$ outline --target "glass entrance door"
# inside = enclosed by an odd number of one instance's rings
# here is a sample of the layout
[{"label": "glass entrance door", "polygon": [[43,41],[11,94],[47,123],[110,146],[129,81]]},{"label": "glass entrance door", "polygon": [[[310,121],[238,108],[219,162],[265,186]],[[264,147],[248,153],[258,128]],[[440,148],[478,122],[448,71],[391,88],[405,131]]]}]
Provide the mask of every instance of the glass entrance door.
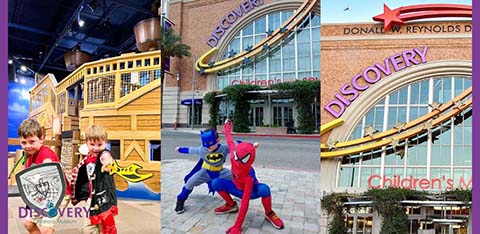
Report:
[{"label": "glass entrance door", "polygon": [[349,213],[346,214],[346,223],[347,233],[350,234],[372,234],[373,230],[373,208],[369,207],[350,207],[349,209]]},{"label": "glass entrance door", "polygon": [[254,106],[250,109],[249,116],[249,126],[262,126],[264,122],[264,109],[263,105],[261,106]]},{"label": "glass entrance door", "polygon": [[273,109],[273,125],[276,126],[288,126],[289,122],[293,121],[293,108],[291,105],[285,106],[281,105],[283,106],[274,106]]},{"label": "glass entrance door", "polygon": [[[199,105],[194,105],[194,114],[193,118],[194,122],[194,125],[199,125],[203,124],[201,122],[202,106],[201,104]],[[188,120],[190,127],[192,123],[192,109],[190,105],[188,108],[189,118],[189,120]]]},{"label": "glass entrance door", "polygon": [[467,234],[467,225],[463,224],[443,224],[445,225],[441,225],[440,233],[443,234]]}]

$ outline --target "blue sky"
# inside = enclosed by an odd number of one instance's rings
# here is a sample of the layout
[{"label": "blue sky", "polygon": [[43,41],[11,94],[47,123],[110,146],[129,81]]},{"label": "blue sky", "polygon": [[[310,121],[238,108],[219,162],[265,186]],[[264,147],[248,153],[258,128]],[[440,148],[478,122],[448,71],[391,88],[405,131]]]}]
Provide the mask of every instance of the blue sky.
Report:
[{"label": "blue sky", "polygon": [[[28,117],[29,109],[29,93],[28,91],[32,89],[34,85],[32,79],[26,79],[26,83],[24,84],[13,82],[8,82],[8,138],[17,138],[18,136],[17,131],[18,127],[23,120]],[[9,151],[13,151],[21,146],[9,146],[8,149]]]},{"label": "blue sky", "polygon": [[[391,9],[405,6],[421,4],[440,4],[444,3],[453,4],[457,4],[472,5],[472,0],[399,0],[363,0],[321,0],[321,15],[322,23],[342,23],[365,22],[373,22],[372,17],[379,14],[383,13],[383,5],[384,3]],[[347,6],[350,10],[344,10]]]}]

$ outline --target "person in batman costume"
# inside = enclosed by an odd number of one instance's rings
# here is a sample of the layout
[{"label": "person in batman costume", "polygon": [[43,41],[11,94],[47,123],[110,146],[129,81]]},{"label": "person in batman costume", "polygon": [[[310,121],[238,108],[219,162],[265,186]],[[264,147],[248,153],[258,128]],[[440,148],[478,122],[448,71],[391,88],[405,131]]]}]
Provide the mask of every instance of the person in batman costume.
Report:
[{"label": "person in batman costume", "polygon": [[[175,211],[178,215],[185,211],[184,204],[188,197],[196,186],[206,183],[208,184],[210,192],[214,193],[214,191],[211,185],[211,181],[216,178],[221,178],[231,180],[232,176],[231,171],[223,166],[229,153],[229,149],[226,145],[220,144],[220,139],[215,129],[210,128],[200,132],[202,146],[194,147],[181,146],[176,148],[176,151],[182,154],[194,154],[199,156],[199,160],[192,170],[185,176],[184,181],[185,183],[177,197],[177,201]],[[231,207],[231,212],[237,211],[239,207]]]}]

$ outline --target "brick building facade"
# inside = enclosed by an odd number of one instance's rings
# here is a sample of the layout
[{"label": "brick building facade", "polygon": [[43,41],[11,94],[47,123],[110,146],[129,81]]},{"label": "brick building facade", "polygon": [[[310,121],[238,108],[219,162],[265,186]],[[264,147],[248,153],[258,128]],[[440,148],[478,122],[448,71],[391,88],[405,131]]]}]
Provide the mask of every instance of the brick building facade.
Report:
[{"label": "brick building facade", "polygon": [[[182,43],[191,46],[192,57],[180,59],[171,58],[171,68],[167,77],[165,84],[162,118],[164,127],[172,127],[175,122],[181,127],[190,126],[191,118],[191,101],[192,97],[197,100],[195,107],[195,125],[207,125],[209,120],[208,107],[205,103],[198,105],[205,94],[210,91],[221,90],[225,87],[243,82],[256,82],[260,85],[264,85],[275,80],[280,82],[288,80],[301,79],[313,79],[318,80],[320,75],[319,49],[320,33],[320,14],[319,1],[306,1],[296,0],[282,1],[260,0],[213,0],[179,1],[171,0],[163,11],[168,19],[173,22],[175,31],[182,36]],[[268,37],[268,30],[278,30],[287,19],[304,4],[317,4],[312,9],[310,14],[304,19],[305,25],[296,25],[294,31],[274,49],[272,44],[272,56],[268,58],[257,58],[248,66],[237,65],[221,71],[223,77],[216,72],[208,73],[201,75],[198,71],[193,69],[194,62],[214,46],[220,50],[210,59],[217,61],[224,59],[229,53],[238,54],[257,44],[262,39]],[[284,97],[271,101],[266,96],[255,103],[252,110],[251,123],[253,128],[260,125],[273,125],[276,117],[275,125],[285,126],[289,118],[295,118],[295,108],[290,99]],[[309,33],[304,43],[308,48],[301,48],[301,31]],[[308,60],[308,66],[300,69],[298,64],[305,64],[302,59]],[[278,68],[273,64],[275,55],[279,57]],[[304,59],[300,51],[308,51],[308,55]],[[232,111],[223,105],[223,112]],[[274,108],[282,111],[281,117],[273,116],[281,113]],[[288,47],[294,52],[287,52]],[[230,113],[223,113],[224,118]],[[289,58],[292,63],[287,65]],[[288,53],[293,55],[287,58]],[[317,53],[312,55],[310,51]],[[237,73],[231,72],[236,69]]]},{"label": "brick building facade", "polygon": [[[402,26],[394,26],[386,33],[382,24],[373,23],[355,24],[321,24],[321,116],[322,126],[337,120],[344,121],[331,130],[322,134],[321,187],[324,195],[333,192],[361,193],[370,188],[400,187],[439,193],[457,188],[471,188],[471,149],[472,145],[471,136],[471,86],[472,54],[471,21],[431,21],[410,23]],[[470,211],[452,201],[433,201],[425,202],[417,201],[412,204],[406,204],[405,209],[409,216],[409,233],[456,233],[471,232],[469,217]],[[345,208],[357,207],[355,212],[345,215],[349,233],[380,233],[382,219],[363,201],[353,201],[345,203]],[[324,213],[321,219],[322,233],[327,233],[328,216]],[[421,185],[414,181],[423,181]]]}]

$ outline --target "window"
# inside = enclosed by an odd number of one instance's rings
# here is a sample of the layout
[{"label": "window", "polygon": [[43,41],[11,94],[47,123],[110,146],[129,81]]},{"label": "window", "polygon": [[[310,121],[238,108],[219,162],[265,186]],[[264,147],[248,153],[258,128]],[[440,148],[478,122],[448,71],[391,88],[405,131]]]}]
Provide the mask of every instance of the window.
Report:
[{"label": "window", "polygon": [[89,79],[87,82],[87,104],[95,104],[113,102],[115,95],[115,75],[109,75],[107,76],[101,76]]},{"label": "window", "polygon": [[[236,67],[219,73],[217,81],[217,89],[221,90],[229,85],[238,84],[242,81],[267,80],[267,83],[276,83],[291,80],[314,77],[319,78],[320,70],[320,16],[311,13],[293,32],[276,45],[269,49],[268,53],[255,57],[250,65]],[[237,34],[228,46],[227,50],[225,51],[224,58],[228,58],[245,50],[247,47],[256,45],[267,36],[267,32],[278,29],[293,13],[292,11],[283,11],[279,12],[274,12],[257,19],[250,23]]]},{"label": "window", "polygon": [[[470,106],[461,113],[440,125],[433,128],[429,131],[423,131],[403,142],[397,147],[387,146],[375,152],[364,152],[346,157],[341,161],[337,185],[341,187],[368,187],[368,182],[372,175],[377,175],[383,178],[392,178],[396,176],[403,178],[411,176],[417,178],[425,178],[439,181],[431,189],[447,189],[447,179],[453,179],[453,187],[471,185],[472,149],[472,110]],[[363,137],[365,128],[371,126],[380,132],[392,129],[398,122],[403,123],[412,121],[432,111],[431,103],[446,103],[471,86],[471,77],[435,77],[407,85],[387,95],[367,112],[355,127],[349,139],[355,139]],[[371,182],[378,185],[384,182],[376,176]]]},{"label": "window", "polygon": [[161,161],[161,141],[159,140],[151,140],[150,143],[150,160],[153,161]]},{"label": "window", "polygon": [[109,149],[111,151],[113,159],[120,160],[121,153],[120,150],[120,140],[109,140],[107,144],[107,149]]}]

